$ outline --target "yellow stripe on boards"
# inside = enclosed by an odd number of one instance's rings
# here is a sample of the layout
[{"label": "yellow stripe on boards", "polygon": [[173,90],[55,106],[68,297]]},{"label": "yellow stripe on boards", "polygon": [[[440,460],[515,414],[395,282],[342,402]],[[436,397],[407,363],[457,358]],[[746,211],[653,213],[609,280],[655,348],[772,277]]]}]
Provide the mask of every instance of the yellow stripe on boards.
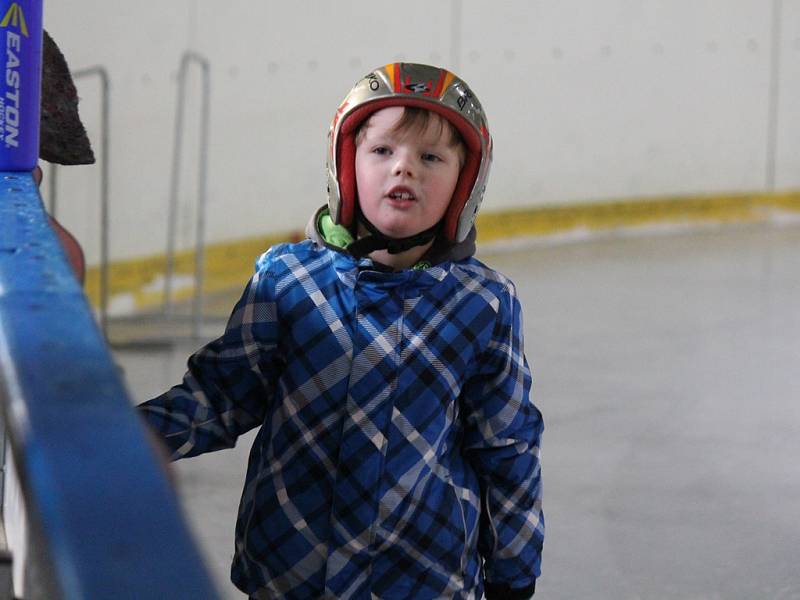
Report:
[{"label": "yellow stripe on boards", "polygon": [[478,243],[523,237],[556,235],[574,230],[602,231],[656,224],[740,223],[764,221],[775,209],[800,213],[800,191],[773,194],[710,195],[706,196],[627,199],[617,201],[537,207],[479,214],[477,221]]},{"label": "yellow stripe on boards", "polygon": [[[273,245],[293,239],[298,239],[299,234],[278,234],[210,244],[206,247],[203,289],[205,293],[213,293],[237,287],[243,288],[254,271],[254,264],[257,257]],[[120,295],[129,295],[136,310],[156,307],[163,302],[163,277],[166,270],[166,256],[158,255],[114,261],[108,265],[108,294],[111,299]],[[185,250],[175,254],[174,272],[177,277],[193,277],[195,271],[194,250]],[[96,264],[87,269],[85,291],[92,305],[99,306],[100,292],[100,268]],[[191,286],[173,288],[172,298],[175,302],[187,299],[194,293]]]},{"label": "yellow stripe on boards", "polygon": [[[777,213],[800,213],[800,190],[768,194],[764,193],[628,199],[614,201],[545,206],[497,211],[482,211],[477,218],[478,244],[525,238],[552,236],[578,230],[598,232],[660,224],[751,223],[766,221]],[[253,272],[254,260],[272,245],[292,239],[300,239],[300,234],[295,232],[210,244],[206,249],[204,292],[209,294],[243,287]],[[118,261],[109,265],[109,297],[126,295],[134,311],[157,307],[163,300],[163,287],[159,283],[165,271],[165,255],[158,255]],[[192,277],[195,268],[193,251],[184,251],[176,254],[174,271],[177,276]],[[100,274],[97,265],[88,269],[85,290],[93,305],[98,306]],[[194,291],[190,285],[174,289],[173,298],[177,301],[189,299]]]}]

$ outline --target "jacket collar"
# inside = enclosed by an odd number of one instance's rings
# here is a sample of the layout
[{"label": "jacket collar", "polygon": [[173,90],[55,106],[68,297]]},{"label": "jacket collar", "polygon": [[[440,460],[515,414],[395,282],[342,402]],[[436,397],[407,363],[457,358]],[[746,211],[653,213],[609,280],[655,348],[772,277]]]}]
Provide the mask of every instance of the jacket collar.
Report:
[{"label": "jacket collar", "polygon": [[[310,240],[321,246],[327,247],[338,252],[347,253],[345,246],[354,236],[343,226],[330,224],[322,226],[323,218],[330,219],[328,206],[324,205],[315,212],[306,227],[305,233]],[[424,269],[426,264],[432,266],[451,261],[459,261],[473,256],[476,248],[476,230],[474,226],[464,241],[452,244],[438,238],[417,264]],[[383,265],[373,263],[379,268]]]}]

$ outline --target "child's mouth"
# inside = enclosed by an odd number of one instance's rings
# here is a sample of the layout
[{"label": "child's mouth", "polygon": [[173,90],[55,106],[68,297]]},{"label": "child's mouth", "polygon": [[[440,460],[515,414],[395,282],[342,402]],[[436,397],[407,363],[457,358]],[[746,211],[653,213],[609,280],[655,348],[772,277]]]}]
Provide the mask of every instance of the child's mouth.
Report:
[{"label": "child's mouth", "polygon": [[415,201],[416,197],[413,192],[409,189],[404,187],[397,187],[390,190],[387,196],[390,200],[403,204]]}]

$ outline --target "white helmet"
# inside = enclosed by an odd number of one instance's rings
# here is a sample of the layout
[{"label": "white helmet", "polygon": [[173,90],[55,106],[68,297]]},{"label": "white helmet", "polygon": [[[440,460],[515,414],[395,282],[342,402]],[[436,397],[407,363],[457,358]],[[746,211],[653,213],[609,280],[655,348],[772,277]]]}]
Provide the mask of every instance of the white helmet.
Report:
[{"label": "white helmet", "polygon": [[431,110],[447,120],[459,131],[466,145],[466,157],[449,206],[443,219],[441,232],[449,243],[464,241],[473,226],[476,215],[482,201],[492,158],[492,141],[482,106],[465,82],[447,70],[432,66],[410,63],[393,63],[376,69],[361,79],[347,95],[335,114],[329,130],[327,163],[328,183],[328,204],[333,222],[349,227],[355,222],[357,197],[355,169],[356,144],[354,139],[358,128],[372,113],[390,106],[410,106]]}]

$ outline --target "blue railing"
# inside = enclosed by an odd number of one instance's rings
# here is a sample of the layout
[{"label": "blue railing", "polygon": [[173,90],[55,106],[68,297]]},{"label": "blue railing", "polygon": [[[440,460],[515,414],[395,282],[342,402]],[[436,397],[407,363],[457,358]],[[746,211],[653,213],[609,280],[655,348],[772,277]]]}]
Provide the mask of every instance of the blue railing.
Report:
[{"label": "blue railing", "polygon": [[41,566],[36,570],[51,598],[213,599],[218,597],[180,511],[179,504],[147,436],[144,426],[136,415],[79,284],[75,280],[48,222],[33,177],[26,173],[0,172],[0,394],[11,450],[25,500],[29,524],[29,556]]}]

